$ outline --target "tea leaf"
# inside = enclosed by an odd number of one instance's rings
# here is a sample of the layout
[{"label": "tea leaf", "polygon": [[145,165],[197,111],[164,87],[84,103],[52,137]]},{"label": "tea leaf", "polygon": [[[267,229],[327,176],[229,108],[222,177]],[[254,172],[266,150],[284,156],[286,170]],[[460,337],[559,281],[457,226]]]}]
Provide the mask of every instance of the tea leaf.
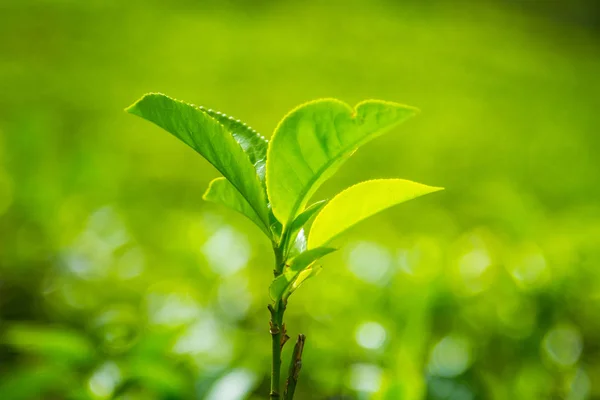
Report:
[{"label": "tea leaf", "polygon": [[299,288],[306,280],[310,278],[318,275],[322,270],[322,266],[318,265],[312,265],[307,268],[301,271],[294,280],[288,291],[287,297]]},{"label": "tea leaf", "polygon": [[[299,238],[299,233],[312,217],[316,215],[323,207],[327,203],[326,199],[315,203],[310,206],[295,219],[290,226],[287,231],[287,237],[283,239],[288,242],[286,245],[286,256]],[[304,235],[301,240],[305,240]],[[300,250],[304,252],[304,249]]]},{"label": "tea leaf", "polygon": [[361,221],[388,208],[426,194],[442,190],[438,187],[433,187],[402,179],[381,179],[362,182],[343,191],[333,198],[316,217],[311,228],[308,239],[308,248],[319,248],[326,245],[337,236]]},{"label": "tea leaf", "polygon": [[267,154],[267,190],[274,215],[287,227],[304,208],[307,202],[322,183],[332,176],[357,148],[399,124],[416,113],[416,109],[395,103],[373,100],[361,102],[353,109],[343,102],[332,99],[323,99],[304,104],[290,112],[278,125],[270,142]]},{"label": "tea leaf", "polygon": [[268,228],[256,213],[249,203],[227,179],[221,177],[215,179],[210,183],[208,188],[203,197],[204,200],[223,205],[240,213],[248,218],[258,226],[269,238],[271,235]]},{"label": "tea leaf", "polygon": [[228,131],[226,127],[217,120],[210,116],[208,112],[203,109],[171,98],[161,94],[147,94],[126,110],[131,113],[139,116],[161,127],[181,140],[200,154],[221,172],[245,198],[261,220],[268,224],[268,215],[267,202],[263,186],[260,182],[255,166],[250,159],[258,160],[260,152],[252,146],[256,140],[247,140],[248,132],[236,135],[238,139],[242,138],[243,145],[239,143],[234,134]]},{"label": "tea leaf", "polygon": [[220,112],[209,109],[205,112],[219,122],[229,131],[248,156],[251,162],[254,166],[261,183],[265,184],[266,164],[268,141],[261,135],[249,126],[242,122]]},{"label": "tea leaf", "polygon": [[296,257],[291,261],[289,266],[285,268],[283,273],[276,278],[275,278],[270,287],[270,294],[272,299],[277,303],[280,299],[289,297],[290,293],[298,286],[294,284],[300,277],[306,275],[305,271],[311,267],[311,265],[324,256],[336,250],[335,248],[322,247],[306,251]]}]

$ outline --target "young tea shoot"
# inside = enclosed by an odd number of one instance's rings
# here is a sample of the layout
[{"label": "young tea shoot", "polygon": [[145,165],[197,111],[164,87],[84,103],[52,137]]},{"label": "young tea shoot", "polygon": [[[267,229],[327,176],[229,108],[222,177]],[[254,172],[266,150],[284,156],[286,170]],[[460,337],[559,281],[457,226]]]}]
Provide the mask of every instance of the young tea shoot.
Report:
[{"label": "young tea shoot", "polygon": [[361,221],[390,207],[442,189],[402,179],[375,179],[356,184],[341,192],[328,201],[322,200],[309,204],[315,192],[359,147],[402,123],[417,113],[415,108],[387,101],[369,100],[361,102],[353,108],[336,99],[322,99],[302,104],[288,113],[279,123],[269,141],[244,123],[220,112],[173,99],[163,94],[152,93],[144,96],[125,110],[159,126],[185,143],[211,163],[224,176],[212,180],[203,199],[231,208],[250,219],[272,243],[275,261],[273,269],[274,277],[269,289],[270,333],[272,337],[272,354],[270,399],[292,400],[300,372],[305,335],[299,334],[289,366],[288,375],[282,390],[281,369],[281,351],[288,338],[284,323],[284,315],[290,297],[298,287],[321,271],[320,260],[337,249],[330,245],[334,239]]}]

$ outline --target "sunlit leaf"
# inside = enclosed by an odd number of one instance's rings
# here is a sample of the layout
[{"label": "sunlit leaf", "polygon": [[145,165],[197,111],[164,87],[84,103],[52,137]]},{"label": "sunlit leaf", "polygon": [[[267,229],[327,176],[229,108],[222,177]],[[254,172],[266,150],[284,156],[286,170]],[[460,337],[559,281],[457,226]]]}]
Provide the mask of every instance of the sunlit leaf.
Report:
[{"label": "sunlit leaf", "polygon": [[240,144],[224,125],[212,117],[202,108],[173,99],[161,94],[147,94],[127,109],[130,113],[137,115],[158,125],[178,138],[198,152],[220,171],[247,200],[261,220],[268,224],[268,213],[267,204],[264,188],[260,181],[252,159],[256,162],[259,158],[260,151],[252,146],[260,140],[248,141],[248,132],[240,133],[236,136],[244,144]]},{"label": "sunlit leaf", "polygon": [[282,225],[277,219],[274,215],[270,209],[269,215],[269,219],[270,223],[269,227],[273,237],[276,238],[280,238],[283,232],[283,229]]},{"label": "sunlit leaf", "polygon": [[289,270],[294,272],[298,272],[310,265],[317,260],[337,250],[337,249],[329,247],[321,247],[306,251],[293,259],[288,266]]},{"label": "sunlit leaf", "polygon": [[270,297],[276,305],[279,300],[283,298],[285,294],[291,283],[298,274],[290,271],[286,271],[274,279],[269,288]]},{"label": "sunlit leaf", "polygon": [[360,103],[353,109],[344,103],[333,99],[325,99],[307,103],[291,111],[278,125],[270,142],[267,157],[267,189],[273,212],[285,226],[289,225],[321,184],[335,173],[346,159],[360,146],[397,125],[416,113],[416,109],[395,103],[373,100]]},{"label": "sunlit leaf", "polygon": [[311,266],[301,271],[294,280],[292,284],[289,289],[289,296],[294,292],[308,279],[318,275],[322,271],[322,267],[319,265],[311,265]]},{"label": "sunlit leaf", "polygon": [[297,253],[299,253],[305,250],[306,239],[302,231],[302,237],[299,236],[299,233],[308,222],[310,220],[320,211],[327,202],[326,200],[322,200],[315,203],[310,206],[294,219],[287,231],[287,237],[283,239],[289,241],[286,250],[286,256],[294,245],[297,250],[299,246],[295,245],[299,238],[304,244],[303,248]]},{"label": "sunlit leaf", "polygon": [[289,243],[288,250],[285,257],[287,259],[292,259],[306,251],[307,247],[307,239],[306,234],[304,229],[301,229],[296,235],[296,237]]},{"label": "sunlit leaf", "polygon": [[270,287],[270,294],[272,299],[276,302],[280,299],[288,297],[295,288],[294,284],[304,271],[310,267],[315,262],[326,255],[336,250],[335,248],[322,247],[306,251],[291,260],[289,266],[286,266],[282,274],[276,278],[275,278]]},{"label": "sunlit leaf", "polygon": [[426,194],[442,190],[438,187],[433,187],[402,179],[381,179],[362,182],[343,191],[333,198],[316,217],[311,228],[308,240],[308,248],[318,248],[326,245],[337,236],[361,221],[388,208]]},{"label": "sunlit leaf", "polygon": [[265,138],[249,126],[238,119],[237,120],[220,112],[209,109],[205,112],[222,124],[233,136],[243,149],[248,156],[255,168],[260,180],[264,184],[266,169],[266,162],[268,142]]},{"label": "sunlit leaf", "polygon": [[231,183],[226,178],[216,178],[210,183],[208,188],[203,197],[204,200],[223,205],[236,211],[247,217],[253,222],[268,236],[270,236],[269,230],[247,201]]}]

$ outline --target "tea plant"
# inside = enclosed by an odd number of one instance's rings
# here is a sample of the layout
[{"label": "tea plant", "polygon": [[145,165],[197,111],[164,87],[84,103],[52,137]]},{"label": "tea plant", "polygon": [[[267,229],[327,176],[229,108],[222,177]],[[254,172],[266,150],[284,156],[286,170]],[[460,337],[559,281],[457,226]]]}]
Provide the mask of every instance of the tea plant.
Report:
[{"label": "tea plant", "polygon": [[212,181],[203,197],[207,201],[218,203],[233,209],[244,215],[257,225],[272,243],[275,258],[274,277],[269,289],[270,333],[272,337],[272,359],[270,399],[292,400],[298,380],[305,337],[299,334],[291,359],[285,388],[281,393],[281,351],[288,339],[283,316],[290,296],[302,283],[320,272],[319,259],[337,250],[330,245],[332,240],[359,222],[392,206],[441,189],[401,179],[379,179],[359,183],[341,192],[328,202],[324,200],[306,206],[314,193],[359,147],[403,122],[418,111],[414,108],[390,102],[374,100],[363,101],[353,108],[335,99],[316,100],[299,106],[287,114],[277,126],[270,141],[242,122],[219,112],[178,101],[161,94],[147,94],[126,110],[156,124],[186,143],[211,163],[223,176]]}]

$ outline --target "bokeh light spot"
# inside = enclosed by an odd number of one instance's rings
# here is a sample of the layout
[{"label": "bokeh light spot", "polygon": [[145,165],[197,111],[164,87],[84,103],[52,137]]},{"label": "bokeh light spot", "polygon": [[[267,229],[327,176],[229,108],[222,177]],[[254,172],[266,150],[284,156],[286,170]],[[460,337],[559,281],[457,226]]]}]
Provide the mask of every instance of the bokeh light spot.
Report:
[{"label": "bokeh light spot", "polygon": [[221,310],[229,317],[233,319],[241,319],[246,315],[252,303],[252,294],[249,289],[248,285],[248,281],[245,277],[233,276],[223,281],[218,288],[218,302]]},{"label": "bokeh light spot", "polygon": [[437,241],[429,237],[422,237],[417,239],[412,247],[398,250],[397,257],[398,266],[400,270],[409,275],[423,281],[428,281],[437,276],[441,268],[441,246]]},{"label": "bokeh light spot", "polygon": [[192,297],[188,295],[176,293],[168,293],[152,292],[147,295],[148,316],[150,323],[157,325],[174,326],[182,325],[191,322],[201,315],[201,309],[197,302]]},{"label": "bokeh light spot", "polygon": [[382,325],[376,322],[365,322],[358,327],[356,331],[355,337],[358,344],[363,347],[367,349],[372,349],[372,350],[380,348],[384,345],[387,335],[386,331]]},{"label": "bokeh light spot", "polygon": [[174,353],[178,354],[199,355],[210,356],[210,359],[219,361],[219,363],[227,362],[231,355],[232,350],[231,345],[221,324],[217,321],[213,315],[207,313],[202,315],[195,323],[190,326],[179,336],[172,349]]},{"label": "bokeh light spot", "polygon": [[380,367],[372,364],[363,364],[361,363],[352,365],[350,371],[350,387],[358,392],[371,393],[376,393],[381,387],[383,372]]},{"label": "bokeh light spot", "polygon": [[128,242],[130,238],[125,225],[120,217],[112,207],[106,206],[97,210],[90,215],[85,229],[63,253],[62,259],[68,270],[74,275],[82,279],[91,280],[98,280],[106,277],[114,261],[114,254],[116,250]]},{"label": "bokeh light spot", "polygon": [[574,375],[571,381],[570,386],[570,390],[566,398],[568,400],[584,400],[588,398],[590,393],[591,387],[591,382],[589,377],[587,373],[582,369],[578,369]]},{"label": "bokeh light spot", "polygon": [[383,285],[387,280],[392,262],[392,258],[390,252],[385,248],[375,243],[367,242],[361,242],[351,247],[348,253],[348,268],[360,279],[373,284]]},{"label": "bokeh light spot", "polygon": [[121,379],[121,372],[118,366],[112,362],[107,362],[102,365],[93,373],[88,382],[88,386],[93,395],[100,398],[108,398],[113,392],[116,386]]},{"label": "bokeh light spot", "polygon": [[228,276],[233,274],[246,266],[251,254],[251,249],[247,237],[229,226],[223,226],[214,233],[202,247],[202,252],[206,257],[211,269],[215,272],[223,276]]},{"label": "bokeh light spot", "polygon": [[534,245],[526,245],[523,249],[517,250],[515,255],[509,267],[511,275],[519,287],[526,289],[539,287],[545,283],[549,277],[549,272],[546,259],[540,249]]},{"label": "bokeh light spot", "polygon": [[465,289],[471,294],[475,294],[481,292],[486,288],[488,281],[485,279],[484,274],[491,265],[491,259],[485,248],[477,248],[461,256],[458,262],[458,270]]},{"label": "bokeh light spot", "polygon": [[578,360],[582,352],[583,346],[581,335],[578,329],[573,326],[559,326],[549,331],[545,336],[543,340],[543,347],[550,360],[554,362],[557,365],[563,367],[568,367],[574,365]]},{"label": "bokeh light spot", "polygon": [[206,398],[208,400],[240,400],[245,399],[252,388],[256,380],[256,376],[250,371],[243,369],[236,369],[227,374],[216,382],[211,389]]},{"label": "bokeh light spot", "polygon": [[493,282],[495,269],[493,267],[495,263],[493,251],[494,236],[484,229],[478,229],[462,236],[455,245],[455,259],[453,265],[453,269],[452,278],[455,284],[455,290],[461,295],[465,295],[470,296],[478,294],[488,289]]},{"label": "bokeh light spot", "polygon": [[431,352],[428,365],[428,371],[433,375],[444,377],[454,377],[464,373],[471,363],[471,352],[469,342],[462,336],[451,335],[443,338],[434,346]]}]

